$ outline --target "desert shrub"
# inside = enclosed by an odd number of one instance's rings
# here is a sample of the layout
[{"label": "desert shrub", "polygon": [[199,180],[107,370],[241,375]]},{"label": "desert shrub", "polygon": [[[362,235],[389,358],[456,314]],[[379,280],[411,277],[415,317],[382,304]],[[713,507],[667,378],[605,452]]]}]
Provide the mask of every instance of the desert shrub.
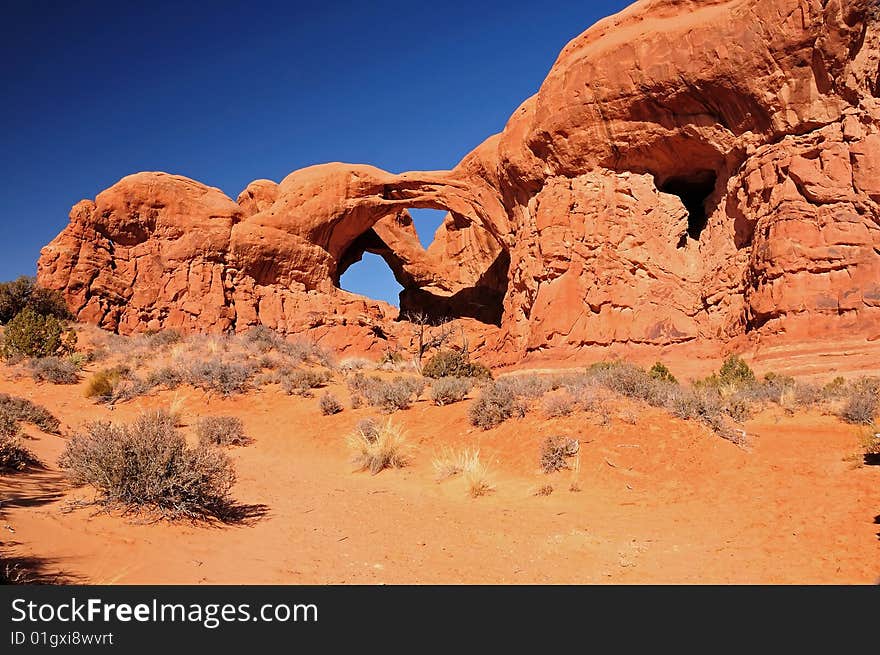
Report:
[{"label": "desert shrub", "polygon": [[653,379],[671,383],[677,384],[677,380],[666,366],[662,362],[658,361],[648,371],[650,377]]},{"label": "desert shrub", "polygon": [[868,425],[872,424],[876,419],[880,402],[880,379],[873,378],[861,378],[850,385],[850,389],[845,402],[840,411],[841,418],[848,423]]},{"label": "desert shrub", "polygon": [[827,394],[823,388],[813,384],[798,382],[793,389],[793,401],[796,406],[801,407],[809,407],[820,403],[827,398]]},{"label": "desert shrub", "polygon": [[470,391],[473,385],[472,379],[468,378],[448,377],[442,377],[434,380],[431,385],[431,399],[437,406],[442,406],[461,401],[465,398]]},{"label": "desert shrub", "polygon": [[663,407],[668,403],[671,396],[678,387],[677,383],[652,377],[647,371],[629,363],[613,362],[592,372],[599,384],[616,393],[628,398],[644,402],[656,407]]},{"label": "desert shrub", "polygon": [[472,362],[467,351],[439,351],[433,355],[423,367],[422,374],[426,377],[437,379],[447,377],[491,379],[492,375],[488,368],[479,362]]},{"label": "desert shrub", "polygon": [[274,350],[279,350],[284,347],[285,342],[284,338],[277,332],[263,325],[257,325],[246,332],[243,338],[245,343],[250,345],[260,352],[268,352]]},{"label": "desert shrub", "polygon": [[872,428],[864,437],[863,442],[865,463],[872,465],[880,464],[880,433],[875,433]]},{"label": "desert shrub", "polygon": [[312,342],[301,340],[289,342],[285,340],[279,350],[283,354],[300,363],[314,363],[329,368],[334,368],[335,362],[332,353],[328,350]]},{"label": "desert shrub", "polygon": [[377,366],[386,370],[394,370],[403,365],[405,361],[405,356],[399,349],[393,348],[385,348]]},{"label": "desert shrub", "polygon": [[331,415],[339,413],[343,411],[343,407],[336,397],[329,392],[325,392],[321,397],[319,401],[319,406],[323,415]]},{"label": "desert shrub", "polygon": [[328,371],[308,369],[296,369],[282,372],[280,382],[283,390],[289,395],[295,394],[306,397],[311,396],[311,390],[317,388],[321,387],[327,383],[331,377]]},{"label": "desert shrub", "polygon": [[544,496],[548,496],[552,494],[554,490],[553,486],[550,484],[545,484],[538,487],[534,490],[533,495],[541,497]]},{"label": "desert shrub", "polygon": [[251,364],[247,362],[228,362],[220,360],[201,360],[190,363],[186,371],[187,381],[195,387],[208,391],[213,391],[227,396],[248,391],[255,372]]},{"label": "desert shrub", "polygon": [[165,329],[156,332],[148,333],[146,337],[147,346],[152,349],[160,349],[182,342],[183,336],[179,331],[172,329]]},{"label": "desert shrub", "polygon": [[338,363],[337,368],[342,371],[359,371],[368,368],[372,368],[376,365],[370,360],[365,358],[355,357],[350,357],[342,360]]},{"label": "desert shrub", "polygon": [[569,468],[568,462],[568,458],[573,457],[579,453],[579,442],[577,439],[562,437],[564,436],[548,436],[541,445],[540,454],[540,465],[542,470],[546,473],[550,473]]},{"label": "desert shrub", "polygon": [[0,471],[15,471],[22,470],[29,465],[34,465],[39,463],[33,453],[23,445],[19,437],[20,429],[18,422],[12,415],[4,411],[0,411]]},{"label": "desert shrub", "polygon": [[697,388],[681,389],[670,398],[669,409],[676,417],[687,420],[700,420],[710,425],[721,422],[724,411],[724,403],[722,397],[713,389]]},{"label": "desert shrub", "polygon": [[364,383],[358,383],[359,387],[363,389],[363,397],[369,405],[382,408],[386,412],[390,413],[402,409],[408,409],[424,390],[425,382],[422,378],[400,376],[389,381],[376,377],[366,378]]},{"label": "desert shrub", "polygon": [[237,446],[247,445],[250,441],[244,431],[243,423],[239,418],[230,416],[214,416],[212,417],[204,417],[199,420],[196,427],[199,443],[204,445]]},{"label": "desert shrub", "polygon": [[365,439],[371,442],[376,441],[378,438],[380,430],[380,424],[375,418],[366,418],[358,421],[356,429]]},{"label": "desert shrub", "polygon": [[375,430],[363,431],[360,425],[348,436],[347,441],[349,447],[353,452],[353,462],[362,470],[368,470],[375,475],[387,468],[400,468],[406,466],[411,460],[410,449],[405,436],[401,428],[389,419]]},{"label": "desert shrub", "polygon": [[11,471],[20,471],[30,465],[36,465],[40,462],[33,453],[27,448],[22,443],[18,436],[9,436],[0,431],[0,470]]},{"label": "desert shrub", "polygon": [[150,388],[163,387],[169,390],[176,389],[186,382],[186,375],[182,370],[176,367],[168,366],[164,366],[149,372],[145,380],[145,384]]},{"label": "desert shrub", "polygon": [[98,401],[112,403],[123,402],[148,394],[153,388],[143,379],[133,374],[129,374],[121,377],[114,386],[113,390],[110,396],[100,398]]},{"label": "desert shrub", "polygon": [[547,416],[551,418],[558,417],[563,417],[571,415],[575,406],[575,402],[573,398],[567,394],[555,394],[546,399],[544,403],[544,411]]},{"label": "desert shrub", "polygon": [[24,422],[33,424],[45,432],[52,434],[59,434],[60,421],[45,408],[26,399],[3,393],[0,393],[0,415],[5,415],[17,422]]},{"label": "desert shrub", "polygon": [[223,519],[229,515],[231,505],[229,493],[235,480],[235,473],[229,458],[218,449],[203,444],[190,448],[178,431],[171,416],[162,411],[142,413],[132,424],[115,425],[105,421],[86,424],[84,432],[76,434],[68,443],[58,462],[74,484],[90,484],[101,493],[100,503],[132,509],[155,509],[170,518],[200,518],[212,516]]},{"label": "desert shrub", "polygon": [[121,379],[121,373],[115,368],[103,369],[95,373],[88,379],[84,393],[87,398],[106,399],[110,399],[113,395],[115,389]]},{"label": "desert shrub", "polygon": [[471,405],[469,409],[469,418],[472,425],[485,429],[489,429],[498,425],[514,416],[525,416],[528,406],[518,397],[510,393],[508,388],[499,382],[486,385],[477,398]]},{"label": "desert shrub", "polygon": [[566,391],[573,401],[575,405],[584,411],[595,411],[601,403],[601,399],[599,391],[599,384],[592,376],[583,374],[566,375],[558,381],[559,386]]},{"label": "desert shrub", "polygon": [[823,387],[823,393],[827,396],[833,398],[841,398],[845,396],[847,387],[845,379],[841,376],[837,376]]},{"label": "desert shrub", "polygon": [[736,422],[741,423],[751,418],[752,414],[752,408],[748,398],[738,398],[734,396],[728,399],[724,404],[724,412]]},{"label": "desert shrub", "polygon": [[532,400],[542,397],[546,393],[552,388],[553,384],[552,380],[533,374],[525,375],[511,375],[500,379],[496,382],[496,386],[500,389],[519,399]]},{"label": "desert shrub", "polygon": [[39,314],[46,316],[51,316],[61,319],[70,319],[70,313],[62,296],[59,292],[42,288],[38,286],[32,277],[22,276],[13,281],[0,283],[0,323],[6,324],[25,309],[30,309]]},{"label": "desert shrub", "polygon": [[63,320],[51,315],[40,314],[30,307],[27,307],[9,321],[4,331],[3,356],[9,358],[17,356],[32,357],[36,358],[70,354],[75,350],[76,334],[73,330],[66,329]]},{"label": "desert shrub", "polygon": [[31,373],[33,379],[38,382],[49,382],[53,384],[76,384],[79,380],[78,367],[69,359],[64,359],[56,357],[46,357],[32,360],[29,365]]}]

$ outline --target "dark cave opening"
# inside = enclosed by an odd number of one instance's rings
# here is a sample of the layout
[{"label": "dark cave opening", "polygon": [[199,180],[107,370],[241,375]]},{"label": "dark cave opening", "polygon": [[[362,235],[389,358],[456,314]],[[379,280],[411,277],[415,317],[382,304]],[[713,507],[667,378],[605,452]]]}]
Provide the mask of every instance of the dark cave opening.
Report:
[{"label": "dark cave opening", "polygon": [[660,191],[679,197],[688,213],[688,221],[687,234],[691,239],[698,240],[707,223],[709,213],[706,207],[706,202],[709,196],[714,192],[717,181],[716,171],[704,169],[687,175],[669,177],[659,187]]}]

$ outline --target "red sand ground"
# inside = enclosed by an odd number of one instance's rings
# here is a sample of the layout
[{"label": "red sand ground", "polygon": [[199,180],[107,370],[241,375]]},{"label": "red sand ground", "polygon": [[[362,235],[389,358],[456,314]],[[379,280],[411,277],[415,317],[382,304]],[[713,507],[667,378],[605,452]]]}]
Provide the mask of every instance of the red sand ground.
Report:
[{"label": "red sand ground", "polygon": [[[816,413],[788,417],[780,410],[766,411],[746,426],[754,446],[747,452],[692,423],[673,419],[663,412],[623,402],[613,405],[611,425],[600,428],[588,413],[546,421],[540,410],[484,433],[467,423],[467,402],[439,408],[424,400],[397,414],[416,449],[412,467],[373,475],[353,472],[344,438],[360,418],[376,414],[370,407],[322,417],[316,402],[267,390],[225,400],[188,390],[184,412],[188,433],[198,415],[235,414],[243,419],[253,445],[228,449],[240,477],[233,494],[242,503],[266,505],[266,514],[247,525],[229,526],[157,523],[82,508],[69,511],[69,500],[92,498],[89,488],[71,489],[55,466],[65,439],[26,428],[35,439],[28,444],[48,465],[48,470],[0,476],[2,542],[16,555],[42,557],[50,571],[62,571],[71,581],[114,584],[137,583],[876,583],[880,574],[880,525],[880,467],[856,466],[861,430]],[[168,406],[174,394],[167,392],[110,409],[85,400],[81,390],[3,377],[0,389],[42,403],[62,419],[66,431],[94,418],[130,419],[143,407]],[[470,499],[460,478],[436,483],[430,461],[443,445],[477,445],[494,470],[495,494]],[[573,472],[544,476],[537,469],[540,440],[553,433],[581,438],[580,492],[569,491]],[[534,496],[533,490],[549,482],[555,486],[551,496]],[[337,384],[330,390],[347,400],[345,390]]]}]

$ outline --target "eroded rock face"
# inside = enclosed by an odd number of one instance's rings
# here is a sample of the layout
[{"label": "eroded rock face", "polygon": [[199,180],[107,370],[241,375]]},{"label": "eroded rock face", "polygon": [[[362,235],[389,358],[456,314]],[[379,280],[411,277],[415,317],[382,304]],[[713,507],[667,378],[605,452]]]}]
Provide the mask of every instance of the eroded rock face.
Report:
[{"label": "eroded rock face", "polygon": [[[327,164],[293,172],[279,183],[257,179],[234,202],[215,189],[165,173],[139,173],[72,209],[69,226],[44,249],[38,266],[40,283],[63,291],[78,317],[124,333],[169,326],[197,330],[242,330],[259,323],[290,333],[310,331],[318,338],[375,346],[406,334],[393,308],[338,290],[339,275],[367,251],[383,256],[405,290],[400,300],[403,311],[465,318],[485,353],[508,363],[538,352],[576,352],[584,346],[722,345],[734,340],[813,339],[836,334],[880,338],[880,67],[880,12],[871,0],[645,0],[597,24],[566,46],[538,93],[516,111],[501,134],[489,138],[452,170],[393,175],[367,165]],[[412,226],[409,208],[435,208],[449,211],[431,246],[423,250]]]}]

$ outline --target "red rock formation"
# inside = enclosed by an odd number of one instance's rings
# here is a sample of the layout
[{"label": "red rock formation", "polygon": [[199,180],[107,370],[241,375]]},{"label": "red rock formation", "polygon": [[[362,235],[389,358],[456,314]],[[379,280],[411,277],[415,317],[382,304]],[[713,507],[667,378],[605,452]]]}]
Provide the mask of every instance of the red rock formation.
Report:
[{"label": "red rock formation", "polygon": [[[594,26],[566,46],[538,93],[516,111],[501,134],[489,138],[451,171],[392,174],[365,165],[327,164],[293,172],[279,184],[262,179],[250,184],[234,203],[216,189],[163,173],[139,173],[73,208],[70,225],[41,253],[39,282],[64,291],[76,316],[122,332],[169,327],[204,330],[242,330],[259,322],[289,333],[311,330],[322,338],[371,344],[377,333],[393,338],[405,333],[392,308],[338,290],[339,275],[367,251],[383,255],[403,287],[402,309],[483,320],[484,347],[506,362],[549,350],[565,355],[584,346],[722,344],[732,339],[812,339],[836,334],[880,338],[880,82],[880,11],[868,0],[644,0]],[[429,250],[418,245],[408,208],[441,208],[450,212]]]}]

